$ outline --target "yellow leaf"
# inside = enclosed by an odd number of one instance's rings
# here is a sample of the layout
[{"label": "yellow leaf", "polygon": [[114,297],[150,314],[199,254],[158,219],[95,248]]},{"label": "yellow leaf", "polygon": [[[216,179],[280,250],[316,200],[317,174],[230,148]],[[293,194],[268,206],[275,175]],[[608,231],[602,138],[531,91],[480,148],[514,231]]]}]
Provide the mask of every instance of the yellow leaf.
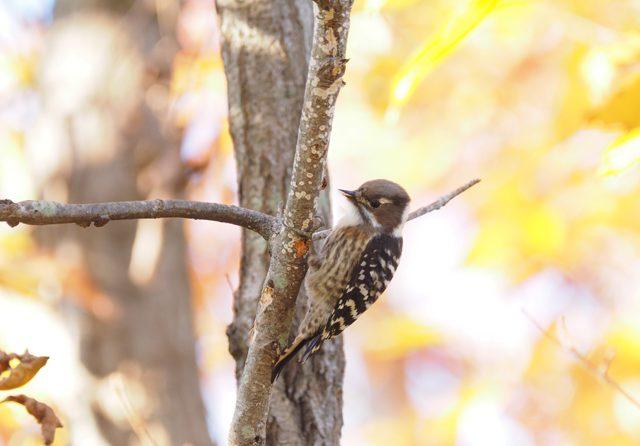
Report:
[{"label": "yellow leaf", "polygon": [[399,71],[395,78],[391,92],[390,104],[392,113],[406,104],[421,81],[446,57],[453,52],[463,39],[480,24],[483,20],[498,4],[499,0],[471,0],[470,4],[460,14],[454,14],[450,20],[432,37],[425,42],[422,46]]},{"label": "yellow leaf", "polygon": [[637,105],[640,100],[640,75],[635,75],[624,82],[620,88],[604,103],[591,114],[589,121],[602,124],[608,124],[618,128],[630,130],[640,125],[640,118]]},{"label": "yellow leaf", "polygon": [[585,62],[587,50],[587,46],[578,44],[566,55],[564,71],[566,78],[565,79],[565,88],[563,88],[560,96],[556,115],[550,122],[555,132],[557,140],[562,140],[568,137],[584,126],[585,116],[592,108],[593,104],[590,98],[593,94],[592,89],[597,88],[590,84],[584,72],[588,70],[594,71],[594,67],[586,68],[584,66],[594,65],[594,62]]},{"label": "yellow leaf", "polygon": [[640,163],[640,127],[621,136],[611,143],[604,151],[602,161],[597,174],[604,176],[617,175],[632,168]]},{"label": "yellow leaf", "polygon": [[[1,358],[8,358],[5,366],[0,367],[0,371],[8,371],[8,375],[1,379],[0,380],[0,390],[5,390],[14,389],[22,386],[29,382],[48,361],[48,357],[38,357],[26,352],[22,355],[7,355],[0,351]],[[8,367],[9,361],[13,359],[18,359],[19,361],[18,365],[12,368]]]}]

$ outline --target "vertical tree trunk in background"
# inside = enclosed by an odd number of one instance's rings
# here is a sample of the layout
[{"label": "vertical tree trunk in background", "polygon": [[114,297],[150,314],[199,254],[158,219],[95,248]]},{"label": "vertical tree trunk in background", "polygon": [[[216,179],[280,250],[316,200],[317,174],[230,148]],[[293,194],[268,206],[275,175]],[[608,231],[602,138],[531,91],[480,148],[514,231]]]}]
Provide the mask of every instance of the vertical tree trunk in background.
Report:
[{"label": "vertical tree trunk in background", "polygon": [[[261,0],[216,0],[222,35],[222,52],[228,85],[230,129],[234,144],[238,172],[240,205],[272,214],[279,212],[286,199],[294,155],[304,93],[313,25],[312,0],[284,0],[276,2]],[[342,342],[340,338],[328,344],[303,367],[289,367],[272,391],[266,441],[268,445],[337,445],[342,425],[342,383],[344,368]],[[247,353],[247,337],[253,323],[260,293],[267,270],[269,257],[266,243],[256,234],[243,229],[239,287],[234,298],[234,319],[228,330],[230,350],[236,361],[236,376],[240,376]],[[330,223],[329,199],[326,193],[322,196],[320,213],[325,222]],[[302,292],[297,303],[296,326],[303,315],[306,298]]]},{"label": "vertical tree trunk in background", "polygon": [[[107,381],[108,392],[125,407],[129,403],[135,412],[126,423],[115,419],[97,398],[94,413],[103,435],[110,444],[121,446],[140,442],[135,438],[148,436],[158,445],[208,445],[212,443],[208,433],[205,410],[200,392],[188,272],[186,266],[186,245],[182,220],[165,220],[163,226],[158,261],[149,280],[141,282],[131,278],[130,267],[137,222],[113,222],[99,230],[72,228],[71,240],[79,241],[79,255],[92,285],[113,304],[114,312],[85,311],[80,316],[81,355],[86,368],[99,379],[117,371],[124,378],[125,386],[121,390]],[[91,52],[105,51],[107,61],[99,73],[104,82],[91,91],[72,109],[53,117],[59,122],[67,124],[68,143],[73,149],[70,171],[65,180],[70,202],[88,202],[144,199],[151,193],[179,196],[183,187],[176,132],[169,129],[146,104],[144,91],[152,84],[167,86],[175,47],[171,30],[160,31],[155,9],[150,3],[126,1],[58,1],[56,13],[59,22],[52,30],[48,42],[65,43],[63,35],[76,36],[82,50],[82,38],[91,41],[94,32],[121,27],[111,42],[109,31],[95,40],[96,46],[85,54],[88,64],[94,63]],[[136,99],[108,97],[110,84],[127,81],[137,75],[142,79],[133,95]],[[93,115],[107,135],[115,135],[113,142],[85,136]],[[66,87],[49,83],[43,90],[45,105],[50,94]],[[43,72],[59,69],[61,63],[54,58],[43,66]],[[139,186],[143,171],[152,177],[150,186]],[[118,72],[135,66],[137,61],[139,73]],[[132,110],[123,110],[120,104],[133,101]],[[140,388],[146,403],[139,406]],[[121,85],[116,85],[113,91],[119,93]],[[68,52],[80,51],[71,46]],[[144,421],[136,426],[138,417]]]}]

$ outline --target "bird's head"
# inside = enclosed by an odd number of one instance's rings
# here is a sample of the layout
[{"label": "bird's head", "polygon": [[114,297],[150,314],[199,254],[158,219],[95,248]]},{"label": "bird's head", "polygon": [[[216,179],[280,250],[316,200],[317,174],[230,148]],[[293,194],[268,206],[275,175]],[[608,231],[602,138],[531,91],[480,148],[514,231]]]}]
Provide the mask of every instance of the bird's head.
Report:
[{"label": "bird's head", "polygon": [[354,191],[339,189],[351,205],[352,214],[351,221],[359,219],[362,224],[369,225],[388,233],[399,235],[403,225],[406,221],[408,214],[408,206],[410,198],[406,191],[399,184],[383,179],[367,181]]}]

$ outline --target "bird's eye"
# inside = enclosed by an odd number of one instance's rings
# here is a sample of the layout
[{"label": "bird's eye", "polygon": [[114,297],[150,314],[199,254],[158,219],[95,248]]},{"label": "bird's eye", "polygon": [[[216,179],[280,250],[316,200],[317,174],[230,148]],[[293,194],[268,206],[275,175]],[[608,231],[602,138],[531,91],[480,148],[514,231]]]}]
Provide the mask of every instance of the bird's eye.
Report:
[{"label": "bird's eye", "polygon": [[378,208],[380,206],[380,202],[377,200],[372,200],[370,203],[373,209],[374,208]]}]

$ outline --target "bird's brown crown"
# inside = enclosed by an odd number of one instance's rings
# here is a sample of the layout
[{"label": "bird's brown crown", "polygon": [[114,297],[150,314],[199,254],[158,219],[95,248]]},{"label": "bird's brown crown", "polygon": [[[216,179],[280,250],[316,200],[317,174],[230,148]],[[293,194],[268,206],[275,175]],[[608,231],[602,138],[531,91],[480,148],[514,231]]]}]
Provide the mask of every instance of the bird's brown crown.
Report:
[{"label": "bird's brown crown", "polygon": [[398,231],[406,220],[408,205],[410,198],[408,194],[403,187],[391,181],[382,179],[376,179],[364,183],[356,191],[340,190],[357,208],[364,222],[380,227],[386,232],[392,233]]}]

